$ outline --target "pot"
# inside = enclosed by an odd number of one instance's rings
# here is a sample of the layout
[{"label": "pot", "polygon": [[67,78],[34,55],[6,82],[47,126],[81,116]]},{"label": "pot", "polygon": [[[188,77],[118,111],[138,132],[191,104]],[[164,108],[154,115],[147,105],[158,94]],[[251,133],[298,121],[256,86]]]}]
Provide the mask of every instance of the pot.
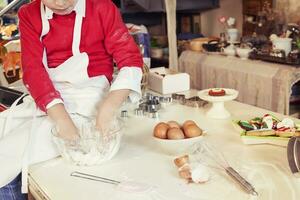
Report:
[{"label": "pot", "polygon": [[292,43],[292,39],[290,38],[274,38],[272,41],[273,45],[273,49],[276,50],[283,50],[285,51],[285,55],[288,56],[288,55],[291,51]]}]

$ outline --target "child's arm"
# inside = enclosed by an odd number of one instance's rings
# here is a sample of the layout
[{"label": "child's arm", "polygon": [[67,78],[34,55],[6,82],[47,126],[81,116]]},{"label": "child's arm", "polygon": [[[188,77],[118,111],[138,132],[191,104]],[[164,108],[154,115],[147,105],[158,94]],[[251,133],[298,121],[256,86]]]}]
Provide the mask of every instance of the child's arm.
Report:
[{"label": "child's arm", "polygon": [[57,127],[59,136],[60,137],[67,140],[74,140],[78,138],[79,137],[78,132],[76,127],[66,110],[63,104],[59,103],[52,106],[47,110],[47,113]]},{"label": "child's arm", "polygon": [[42,111],[46,112],[47,108],[47,105],[55,99],[61,99],[59,92],[55,88],[44,66],[42,61],[43,57],[44,46],[40,40],[40,32],[39,28],[42,28],[37,25],[40,20],[40,16],[36,12],[30,13],[28,5],[25,5],[18,11],[19,21],[20,36],[22,55],[22,63],[23,77],[23,81],[26,87],[35,101],[37,105]]},{"label": "child's arm", "polygon": [[96,128],[105,133],[114,117],[116,116],[119,109],[122,104],[127,98],[130,93],[130,89],[119,89],[121,90],[116,90],[109,92],[108,96],[105,98],[101,104],[98,109],[98,113],[96,121]]},{"label": "child's arm", "polygon": [[119,71],[118,75],[112,84],[108,95],[99,107],[96,126],[103,131],[107,130],[112,120],[122,104],[127,98],[129,96],[131,101],[135,102],[138,101],[141,96],[141,85],[143,60],[139,49],[131,36],[122,20],[122,18],[118,9],[110,0],[104,0],[99,7],[99,15],[103,23],[103,29],[105,36],[104,44],[108,53],[113,57],[118,67]]}]

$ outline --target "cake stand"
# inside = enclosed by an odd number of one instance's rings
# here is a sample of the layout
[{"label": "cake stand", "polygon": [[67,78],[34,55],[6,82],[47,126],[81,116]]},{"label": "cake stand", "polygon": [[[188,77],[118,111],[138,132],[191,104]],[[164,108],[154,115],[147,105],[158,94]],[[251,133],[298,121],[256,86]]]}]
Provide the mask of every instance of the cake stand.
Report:
[{"label": "cake stand", "polygon": [[233,89],[228,89],[222,88],[225,90],[226,94],[223,96],[210,96],[208,93],[210,89],[203,90],[198,93],[199,97],[204,100],[212,103],[212,107],[207,111],[206,115],[211,118],[216,119],[226,119],[230,117],[230,114],[226,109],[224,105],[224,102],[234,100],[238,95],[238,91],[237,91]]}]

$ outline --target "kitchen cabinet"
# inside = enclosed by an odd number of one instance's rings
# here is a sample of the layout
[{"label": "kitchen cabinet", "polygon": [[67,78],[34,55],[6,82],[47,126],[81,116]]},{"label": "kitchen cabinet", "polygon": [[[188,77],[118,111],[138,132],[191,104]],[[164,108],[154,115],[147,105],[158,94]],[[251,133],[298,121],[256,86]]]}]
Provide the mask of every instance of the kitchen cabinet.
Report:
[{"label": "kitchen cabinet", "polygon": [[257,22],[259,21],[259,12],[262,11],[263,7],[265,3],[269,3],[272,7],[273,3],[273,0],[243,0],[243,35],[252,35],[255,30],[257,26]]}]

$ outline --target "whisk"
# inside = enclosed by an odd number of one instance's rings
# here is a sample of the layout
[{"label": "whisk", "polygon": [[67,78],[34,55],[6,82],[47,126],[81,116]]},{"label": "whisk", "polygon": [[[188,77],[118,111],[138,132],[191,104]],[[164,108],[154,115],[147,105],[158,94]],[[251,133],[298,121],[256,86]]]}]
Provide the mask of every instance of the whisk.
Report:
[{"label": "whisk", "polygon": [[148,193],[153,191],[156,189],[155,186],[150,185],[145,183],[132,181],[120,181],[107,178],[89,174],[76,171],[75,171],[71,173],[70,176],[78,178],[85,179],[93,181],[100,182],[113,185],[116,185],[119,190],[132,193]]},{"label": "whisk", "polygon": [[[253,195],[258,196],[258,194],[253,186],[244,178],[234,169],[230,166],[222,152],[218,151],[215,147],[204,142],[202,142],[197,144],[195,150],[193,151],[193,155],[195,155],[197,160],[201,160],[207,165],[210,167],[214,168],[219,169],[226,172],[232,179],[233,180],[247,193]],[[203,157],[207,158],[208,160],[203,161]],[[213,162],[214,163],[209,163],[209,160]]]}]

